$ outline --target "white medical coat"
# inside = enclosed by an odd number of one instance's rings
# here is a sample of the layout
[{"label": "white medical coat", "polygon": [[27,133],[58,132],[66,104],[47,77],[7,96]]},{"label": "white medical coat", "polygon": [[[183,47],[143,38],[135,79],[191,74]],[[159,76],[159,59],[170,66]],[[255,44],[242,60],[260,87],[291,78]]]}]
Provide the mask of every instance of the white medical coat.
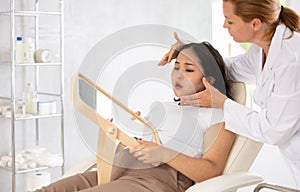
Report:
[{"label": "white medical coat", "polygon": [[227,129],[236,133],[258,141],[270,144],[277,145],[287,161],[288,166],[290,167],[298,187],[300,187],[300,90],[300,34],[296,33],[289,39],[291,32],[284,24],[277,26],[276,31],[272,39],[265,65],[262,70],[263,50],[255,44],[244,54],[226,60],[227,72],[230,79],[247,83],[256,84],[256,88],[253,95],[254,101],[261,109],[259,112],[251,109],[227,99],[224,104],[224,117]]}]

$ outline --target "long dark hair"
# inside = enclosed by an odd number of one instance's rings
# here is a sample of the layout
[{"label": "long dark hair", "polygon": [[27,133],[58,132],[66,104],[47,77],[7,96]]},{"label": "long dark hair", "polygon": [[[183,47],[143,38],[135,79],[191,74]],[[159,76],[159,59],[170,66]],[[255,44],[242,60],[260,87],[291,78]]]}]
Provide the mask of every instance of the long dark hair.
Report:
[{"label": "long dark hair", "polygon": [[212,77],[216,80],[213,84],[214,87],[218,89],[221,93],[225,94],[228,98],[231,98],[230,87],[229,83],[226,77],[225,70],[225,64],[223,59],[219,52],[208,42],[204,41],[205,42],[197,43],[192,43],[183,45],[178,51],[175,56],[177,58],[178,55],[182,50],[187,49],[191,49],[195,55],[200,61],[200,63],[204,70],[205,77]]}]

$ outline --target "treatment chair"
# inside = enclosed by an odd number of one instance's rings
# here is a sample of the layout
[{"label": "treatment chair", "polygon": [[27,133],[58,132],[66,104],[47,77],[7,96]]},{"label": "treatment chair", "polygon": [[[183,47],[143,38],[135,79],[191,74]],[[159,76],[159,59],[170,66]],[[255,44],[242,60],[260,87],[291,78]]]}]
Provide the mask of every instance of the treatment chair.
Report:
[{"label": "treatment chair", "polygon": [[[188,189],[186,192],[201,192],[205,191],[214,192],[233,192],[237,191],[237,189],[257,184],[262,182],[263,178],[256,174],[248,172],[249,169],[254,161],[256,157],[263,145],[262,143],[254,141],[248,138],[238,135],[237,135],[228,158],[222,175],[197,183]],[[244,83],[240,82],[231,82],[231,91],[233,99],[237,102],[244,105],[246,104],[246,87]],[[213,130],[209,128],[205,136],[204,141],[209,140],[215,136],[218,130]]]},{"label": "treatment chair", "polygon": [[257,185],[255,189],[254,188],[254,192],[259,192],[260,190],[265,188],[266,189],[270,189],[275,191],[286,192],[300,192],[300,190],[295,189],[287,187],[276,185],[266,183],[262,183],[258,185]]},{"label": "treatment chair", "polygon": [[[186,192],[201,192],[205,191],[214,192],[235,192],[241,188],[258,184],[254,189],[253,192],[259,192],[264,189],[281,192],[300,192],[300,190],[288,187],[282,186],[266,183],[260,183],[264,180],[261,176],[255,174],[248,171],[260,150],[263,144],[244,137],[239,135],[238,134],[232,148],[224,170],[222,175],[204,181],[196,184],[189,188]],[[231,89],[232,95],[234,100],[241,104],[245,105],[246,101],[246,88],[244,83],[238,82],[231,83]],[[208,130],[208,134],[205,136],[205,140],[211,140],[208,138],[213,137],[215,131]]]},{"label": "treatment chair", "polygon": [[[233,192],[240,188],[260,183],[263,181],[262,177],[249,172],[247,172],[255,159],[263,144],[241,136],[237,136],[234,144],[232,148],[222,175],[218,176],[196,184],[188,189],[187,192],[200,192],[204,191],[215,192]],[[100,87],[99,87],[80,74],[73,76],[72,83],[72,96],[73,94],[72,102],[75,108],[83,113],[88,113],[86,112],[92,109],[82,109],[82,106],[77,104],[78,96],[78,77],[83,77],[83,80],[87,80],[89,84],[90,84],[99,91]],[[71,176],[71,175],[88,171],[95,167],[96,161],[99,165],[99,157],[92,157],[66,172],[63,177]],[[100,118],[103,126],[109,128],[113,127],[118,133],[122,133],[123,138],[119,138],[119,136],[114,136],[114,139],[124,139],[130,147],[135,144],[135,141],[119,130],[108,121],[98,116],[95,119],[95,112],[90,111],[86,117],[98,124]],[[231,90],[234,100],[244,105],[246,101],[246,88],[244,83],[232,83]],[[218,132],[216,129],[210,128],[205,136],[204,140],[208,141],[215,137]],[[109,173],[107,175],[101,175],[102,179],[104,178],[104,182],[109,182]],[[104,165],[108,167],[106,173],[111,171],[111,167],[108,165]],[[136,116],[134,112],[130,111],[128,112],[137,118],[141,117]],[[110,135],[110,129],[104,131]],[[99,143],[101,148],[103,148],[103,143]],[[110,151],[108,156],[114,156]],[[153,134],[156,138],[155,130],[153,130]],[[145,124],[147,123],[141,119],[140,121]],[[100,185],[102,181],[98,181]],[[114,147],[110,146],[111,150]]]}]

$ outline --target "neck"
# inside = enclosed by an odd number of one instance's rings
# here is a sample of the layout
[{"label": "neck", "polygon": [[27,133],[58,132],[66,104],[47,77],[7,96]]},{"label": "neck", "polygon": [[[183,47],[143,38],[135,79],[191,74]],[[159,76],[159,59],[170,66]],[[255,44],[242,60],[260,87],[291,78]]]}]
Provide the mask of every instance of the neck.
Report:
[{"label": "neck", "polygon": [[263,52],[262,63],[262,70],[264,67],[265,63],[267,59],[269,49],[270,45],[270,43],[268,42],[264,42],[266,43],[259,43],[261,44],[257,43],[256,44],[261,47]]},{"label": "neck", "polygon": [[266,43],[268,44],[264,44],[258,45],[263,49],[263,53],[266,59],[266,57],[267,57],[270,45],[270,43]]},{"label": "neck", "polygon": [[252,42],[257,45],[261,47],[263,50],[263,51],[265,58],[268,56],[268,52],[270,47],[271,41],[272,39],[265,36],[265,35],[269,33],[270,29],[271,30],[269,26],[265,24],[266,25],[262,25],[261,29],[258,31],[257,32],[255,36],[253,41]]}]

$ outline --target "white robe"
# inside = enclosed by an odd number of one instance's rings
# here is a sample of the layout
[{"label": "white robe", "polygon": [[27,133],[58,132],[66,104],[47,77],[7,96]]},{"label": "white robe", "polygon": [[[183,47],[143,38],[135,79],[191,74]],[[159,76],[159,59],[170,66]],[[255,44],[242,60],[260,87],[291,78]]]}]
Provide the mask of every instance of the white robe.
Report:
[{"label": "white robe", "polygon": [[227,74],[231,80],[249,83],[256,84],[256,88],[254,92],[254,102],[262,109],[258,112],[227,99],[224,104],[224,117],[227,129],[239,134],[261,142],[277,145],[282,153],[286,157],[287,164],[290,168],[295,179],[297,187],[300,187],[300,90],[300,34],[296,33],[289,39],[291,32],[285,25],[281,24],[277,28],[271,43],[265,66],[262,71],[263,52],[261,48],[254,45],[244,54],[236,57],[230,58],[226,60],[227,70]]}]

